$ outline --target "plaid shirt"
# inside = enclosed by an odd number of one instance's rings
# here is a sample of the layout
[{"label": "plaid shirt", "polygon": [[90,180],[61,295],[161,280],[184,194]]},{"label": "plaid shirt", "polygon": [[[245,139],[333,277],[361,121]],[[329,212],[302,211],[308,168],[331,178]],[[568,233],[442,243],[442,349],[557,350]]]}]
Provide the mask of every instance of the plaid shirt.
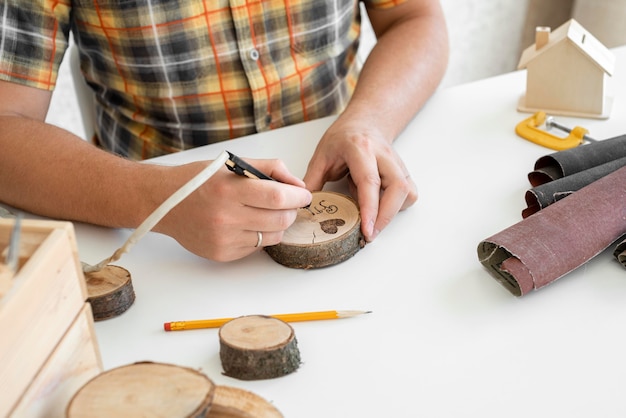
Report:
[{"label": "plaid shirt", "polygon": [[[358,0],[209,0],[4,0],[0,5],[0,79],[49,90],[54,89],[58,68],[67,47],[70,29],[80,52],[81,68],[96,97],[97,136],[103,148],[131,159],[144,159],[338,113],[344,108],[354,88],[359,70],[356,59],[360,22]],[[365,0],[368,6],[380,8],[392,7],[403,0]]]}]

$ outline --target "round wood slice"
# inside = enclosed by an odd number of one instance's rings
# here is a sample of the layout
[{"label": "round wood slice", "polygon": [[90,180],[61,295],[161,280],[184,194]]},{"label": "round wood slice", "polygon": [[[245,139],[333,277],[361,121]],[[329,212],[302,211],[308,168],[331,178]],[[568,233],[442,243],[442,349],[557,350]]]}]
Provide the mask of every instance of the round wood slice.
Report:
[{"label": "round wood slice", "polygon": [[220,357],[225,375],[243,380],[256,380],[274,378],[289,374],[296,370],[300,364],[300,354],[294,332],[291,326],[282,320],[263,315],[251,315],[232,319],[221,327],[219,331],[220,349]]},{"label": "round wood slice", "polygon": [[189,417],[206,417],[212,402],[215,391],[215,384],[204,374],[195,370],[170,364],[143,362],[120,367],[100,374],[85,384],[73,397],[68,405],[66,412],[66,418],[77,418],[81,417],[98,418],[122,417],[126,418],[143,417],[166,417],[170,418]]},{"label": "round wood slice", "polygon": [[207,418],[283,418],[282,413],[266,400],[259,396],[251,392],[238,388],[227,386],[217,386],[211,408]]},{"label": "round wood slice", "polygon": [[94,272],[85,273],[88,296],[88,301],[92,307],[94,320],[97,321],[107,319],[118,316],[127,310],[133,303],[135,299],[135,293],[133,287],[130,273],[125,269],[121,267],[112,265],[107,265],[101,270]]},{"label": "round wood slice", "polygon": [[277,245],[265,247],[265,251],[277,262],[288,267],[306,269],[325,267],[339,263],[351,257],[365,246],[365,240],[360,229],[360,213],[356,202],[348,196],[333,192],[321,191],[314,192],[312,202],[309,207],[299,209],[296,220],[285,232],[282,241]]}]

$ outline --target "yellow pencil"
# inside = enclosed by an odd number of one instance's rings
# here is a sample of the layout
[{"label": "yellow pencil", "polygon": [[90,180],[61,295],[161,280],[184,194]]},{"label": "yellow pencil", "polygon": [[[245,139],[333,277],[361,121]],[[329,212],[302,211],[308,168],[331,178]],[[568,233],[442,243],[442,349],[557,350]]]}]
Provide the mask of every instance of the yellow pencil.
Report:
[{"label": "yellow pencil", "polygon": [[[331,310],[324,311],[297,313],[269,315],[273,317],[287,322],[293,322],[336,319],[347,318],[368,313],[372,311],[344,310]],[[197,320],[169,322],[164,323],[164,331],[174,331],[194,329],[217,328],[234,318],[215,318],[217,319]]]}]

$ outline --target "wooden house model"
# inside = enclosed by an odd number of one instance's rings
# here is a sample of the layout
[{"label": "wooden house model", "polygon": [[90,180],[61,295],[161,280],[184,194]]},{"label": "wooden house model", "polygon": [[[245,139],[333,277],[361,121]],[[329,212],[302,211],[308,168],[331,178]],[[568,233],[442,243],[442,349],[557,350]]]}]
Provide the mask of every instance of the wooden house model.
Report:
[{"label": "wooden house model", "polygon": [[549,114],[603,119],[609,117],[613,99],[606,95],[606,80],[614,71],[615,57],[607,48],[577,22],[572,19],[553,31],[546,27],[536,27],[535,43],[524,50],[519,61],[518,69],[527,69],[526,94],[519,99],[518,110],[525,112],[543,111]]}]

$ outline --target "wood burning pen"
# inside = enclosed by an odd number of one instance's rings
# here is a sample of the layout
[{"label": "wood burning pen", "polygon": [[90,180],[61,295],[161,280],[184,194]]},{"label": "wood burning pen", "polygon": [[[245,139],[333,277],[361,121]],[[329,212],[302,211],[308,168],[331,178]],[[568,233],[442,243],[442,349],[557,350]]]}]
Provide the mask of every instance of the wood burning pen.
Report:
[{"label": "wood burning pen", "polygon": [[[251,165],[247,163],[229,151],[225,151],[229,154],[229,159],[225,163],[228,169],[238,175],[247,177],[253,179],[257,179],[279,181],[265,174]],[[302,208],[308,208],[310,204]]]},{"label": "wood burning pen", "polygon": [[229,170],[239,175],[254,179],[258,179],[267,180],[278,181],[273,178],[263,173],[232,153],[227,151],[229,158],[225,164]]}]

